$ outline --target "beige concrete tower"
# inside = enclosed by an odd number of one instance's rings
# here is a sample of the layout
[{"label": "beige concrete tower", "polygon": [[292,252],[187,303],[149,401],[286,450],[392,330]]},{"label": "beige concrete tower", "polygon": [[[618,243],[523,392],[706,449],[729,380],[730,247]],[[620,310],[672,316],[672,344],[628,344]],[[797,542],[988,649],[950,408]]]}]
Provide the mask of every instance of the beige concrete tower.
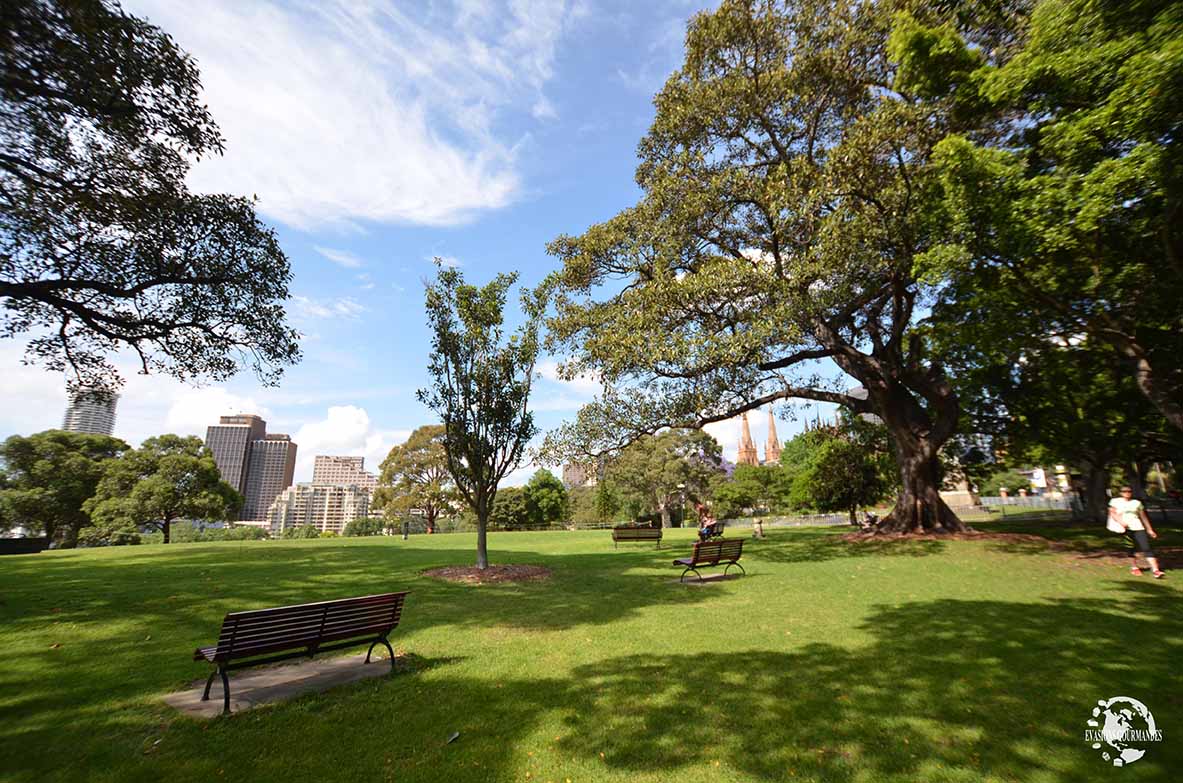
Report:
[{"label": "beige concrete tower", "polygon": [[757,450],[752,439],[746,412],[741,415],[741,436],[738,449],[737,462],[738,465],[758,465],[759,462]]},{"label": "beige concrete tower", "polygon": [[765,464],[770,464],[774,465],[779,463],[782,449],[777,436],[772,407],[770,406],[768,412],[768,435],[765,448]]}]

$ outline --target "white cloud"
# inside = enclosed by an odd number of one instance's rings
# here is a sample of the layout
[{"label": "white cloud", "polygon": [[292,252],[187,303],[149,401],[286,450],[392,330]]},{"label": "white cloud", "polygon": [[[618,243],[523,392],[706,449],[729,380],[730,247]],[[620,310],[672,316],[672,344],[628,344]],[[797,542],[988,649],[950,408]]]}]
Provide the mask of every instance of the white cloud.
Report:
[{"label": "white cloud", "polygon": [[204,438],[208,426],[217,423],[220,416],[235,414],[255,414],[265,419],[272,413],[269,409],[259,404],[254,398],[237,395],[221,387],[195,388],[181,386],[172,396],[172,401],[164,418],[164,425],[161,431],[185,435],[197,435]]},{"label": "white cloud", "polygon": [[567,0],[514,0],[497,4],[459,0],[443,7],[386,0],[326,0],[289,6],[266,0],[203,0],[198,14],[191,5],[168,0],[126,0],[125,7],[166,29],[199,62],[205,98],[226,139],[226,156],[199,162],[190,177],[197,189],[258,195],[261,211],[299,229],[328,225],[356,227],[359,220],[449,225],[512,202],[521,188],[514,155],[517,139],[499,136],[499,117],[546,113],[545,86],[552,77],[559,40],[584,11]]},{"label": "white cloud", "polygon": [[352,269],[360,268],[364,263],[351,252],[317,246],[316,245],[315,250],[327,259],[340,266]]},{"label": "white cloud", "polygon": [[311,481],[314,458],[318,455],[364,456],[367,470],[376,472],[381,461],[393,446],[405,441],[410,435],[410,430],[375,430],[366,409],[351,405],[329,407],[324,418],[304,424],[292,436],[297,445],[296,481]]},{"label": "white cloud", "polygon": [[552,383],[557,384],[574,394],[584,398],[590,398],[602,392],[603,387],[599,377],[592,373],[579,375],[569,380],[564,379],[559,376],[559,366],[561,362],[555,359],[546,359],[538,363],[536,368],[543,378]]},{"label": "white cloud", "polygon": [[299,295],[290,297],[289,302],[295,314],[308,318],[356,318],[368,310],[360,303],[348,297],[320,300]]}]

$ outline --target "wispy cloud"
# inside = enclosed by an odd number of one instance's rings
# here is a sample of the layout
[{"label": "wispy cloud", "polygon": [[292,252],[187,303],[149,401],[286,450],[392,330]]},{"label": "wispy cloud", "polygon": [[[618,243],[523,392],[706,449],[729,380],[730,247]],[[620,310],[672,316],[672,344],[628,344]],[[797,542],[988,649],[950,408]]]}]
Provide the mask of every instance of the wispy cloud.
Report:
[{"label": "wispy cloud", "polygon": [[190,178],[197,189],[258,195],[261,211],[294,227],[355,226],[364,221],[449,225],[513,202],[521,189],[515,148],[520,138],[504,136],[502,118],[551,116],[555,111],[545,94],[562,36],[585,11],[570,0],[502,0],[498,2],[403,3],[396,0],[324,0],[286,4],[271,0],[203,0],[200,13],[174,0],[124,0],[128,10],[164,27],[199,62],[205,97],[227,140],[226,156],[198,163]]},{"label": "wispy cloud", "polygon": [[315,299],[305,296],[295,295],[289,300],[295,314],[310,318],[324,319],[331,318],[356,318],[368,310],[360,303],[348,297],[344,297],[329,299]]},{"label": "wispy cloud", "polygon": [[330,261],[345,268],[355,269],[363,266],[363,261],[350,252],[341,250],[316,246],[315,249],[318,253]]}]

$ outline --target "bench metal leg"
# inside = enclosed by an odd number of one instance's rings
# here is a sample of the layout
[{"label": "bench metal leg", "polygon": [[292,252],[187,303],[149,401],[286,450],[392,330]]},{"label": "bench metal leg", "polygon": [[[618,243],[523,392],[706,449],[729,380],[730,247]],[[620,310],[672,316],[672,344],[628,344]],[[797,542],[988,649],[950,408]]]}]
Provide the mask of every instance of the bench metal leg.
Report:
[{"label": "bench metal leg", "polygon": [[741,564],[737,562],[733,562],[728,564],[725,568],[724,573],[726,575],[728,570],[731,566],[735,566],[739,568],[744,575],[746,575],[746,571]]},{"label": "bench metal leg", "polygon": [[365,663],[369,664],[372,651],[375,646],[380,643],[386,646],[389,653],[390,662],[392,672],[395,668],[395,655],[393,650],[387,639],[384,638],[377,640],[371,644],[366,656]]},{"label": "bench metal leg", "polygon": [[208,701],[211,687],[214,678],[217,674],[218,670],[214,669],[207,680],[201,701]]},{"label": "bench metal leg", "polygon": [[224,691],[224,698],[223,715],[227,715],[230,714],[230,689],[228,677],[225,668],[220,668],[219,671],[221,675]]},{"label": "bench metal leg", "polygon": [[698,570],[694,568],[686,568],[683,572],[680,578],[680,582],[684,582],[684,578],[687,573],[692,572],[696,574],[701,582],[704,580]]},{"label": "bench metal leg", "polygon": [[201,701],[208,701],[211,687],[214,677],[220,674],[222,681],[224,693],[224,703],[223,714],[229,714],[230,710],[230,698],[229,683],[227,673],[223,667],[219,666],[213,673],[212,671],[207,681]]}]

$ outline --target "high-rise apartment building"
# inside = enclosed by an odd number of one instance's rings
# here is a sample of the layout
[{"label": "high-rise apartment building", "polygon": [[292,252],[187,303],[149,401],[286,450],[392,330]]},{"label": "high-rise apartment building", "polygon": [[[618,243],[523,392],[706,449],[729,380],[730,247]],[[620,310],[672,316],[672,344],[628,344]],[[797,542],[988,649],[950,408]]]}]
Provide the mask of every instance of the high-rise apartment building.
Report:
[{"label": "high-rise apartment building", "polygon": [[262,524],[273,500],[286,488],[292,485],[297,447],[286,434],[266,434],[266,421],[255,415],[220,416],[219,424],[208,427],[205,443],[212,453],[223,479],[243,495],[245,502],[238,521]]},{"label": "high-rise apartment building", "polygon": [[364,470],[364,457],[317,455],[314,460],[313,475],[313,484],[322,485],[356,485],[372,493],[377,485],[378,476]]},{"label": "high-rise apartment building", "polygon": [[286,489],[274,500],[266,514],[266,522],[273,537],[281,536],[285,529],[305,525],[311,525],[321,532],[334,532],[340,535],[350,522],[367,517],[369,509],[369,493],[364,489],[355,485],[302,483]]},{"label": "high-rise apartment building", "polygon": [[118,395],[101,396],[86,390],[79,390],[68,393],[69,401],[64,415],[62,429],[71,432],[111,435],[114,427]]}]

